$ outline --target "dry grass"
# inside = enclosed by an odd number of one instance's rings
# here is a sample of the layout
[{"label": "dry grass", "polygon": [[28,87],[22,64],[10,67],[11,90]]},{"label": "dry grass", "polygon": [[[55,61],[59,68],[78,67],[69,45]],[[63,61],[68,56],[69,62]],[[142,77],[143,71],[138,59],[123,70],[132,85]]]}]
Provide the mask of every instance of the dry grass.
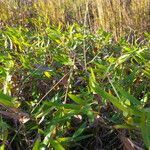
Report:
[{"label": "dry grass", "polygon": [[71,24],[75,22],[81,24],[85,24],[89,26],[91,30],[95,30],[100,27],[101,27],[107,31],[111,31],[116,37],[118,37],[123,34],[130,30],[147,31],[150,29],[150,0],[106,0],[108,1],[102,0],[75,0],[77,1],[71,0],[34,0],[34,2],[30,0],[26,0],[26,3],[22,0],[0,0],[0,14],[1,26],[3,21],[4,24],[8,23],[15,24],[20,23],[18,24],[23,24],[27,23],[29,18],[40,17],[48,24],[61,24],[66,25]]}]

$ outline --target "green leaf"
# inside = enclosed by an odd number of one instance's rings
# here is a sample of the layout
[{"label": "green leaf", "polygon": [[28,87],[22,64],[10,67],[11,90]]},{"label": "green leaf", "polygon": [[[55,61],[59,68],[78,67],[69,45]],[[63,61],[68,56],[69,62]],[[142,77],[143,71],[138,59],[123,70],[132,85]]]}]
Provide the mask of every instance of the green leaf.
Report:
[{"label": "green leaf", "polygon": [[127,124],[120,124],[112,126],[116,129],[135,129],[135,127]]},{"label": "green leaf", "polygon": [[71,117],[80,113],[80,111],[78,110],[72,110],[68,112],[66,112],[63,116],[62,114],[62,110],[60,110],[57,112],[58,114],[54,116],[56,117],[52,117],[54,118],[49,122],[49,124],[47,128],[48,131],[49,129],[52,125],[56,126],[58,123],[59,125],[68,122],[66,121],[70,121]]},{"label": "green leaf", "polygon": [[75,102],[81,105],[85,105],[86,103],[86,101],[73,94],[69,93],[68,96]]},{"label": "green leaf", "polygon": [[5,145],[3,143],[0,147],[0,150],[5,150]]},{"label": "green leaf", "polygon": [[9,127],[6,122],[5,123],[1,117],[0,120],[0,140],[4,141],[3,142],[7,141],[8,135],[8,131]]},{"label": "green leaf", "polygon": [[115,106],[119,109],[123,111],[124,112],[126,112],[131,113],[130,109],[129,109],[120,103],[118,99],[112,95],[106,92],[99,87],[95,87],[94,89],[96,93],[103,97],[103,98],[108,100]]},{"label": "green leaf", "polygon": [[60,63],[65,65],[69,65],[72,66],[74,64],[72,60],[71,61],[71,57],[70,59],[67,55],[63,54],[58,54],[60,55],[57,55],[53,58]]},{"label": "green leaf", "polygon": [[40,148],[40,139],[37,139],[36,142],[35,142],[32,150],[39,150]]},{"label": "green leaf", "polygon": [[50,78],[51,77],[51,73],[49,71],[45,71],[44,74],[47,78]]},{"label": "green leaf", "polygon": [[[104,99],[108,100],[116,107],[125,113],[132,115],[140,115],[140,112],[138,110],[134,110],[129,107],[127,107],[121,103],[121,101],[117,98],[105,91],[94,81],[96,80],[94,80],[89,81],[93,83],[90,83],[90,88],[91,86],[92,91],[98,94],[104,98]],[[91,75],[92,73],[92,78],[94,79],[95,77],[94,78],[94,74],[92,71]]]},{"label": "green leaf", "polygon": [[103,97],[104,99],[108,99],[114,106],[121,110],[125,113],[132,115],[141,115],[141,111],[137,109],[131,107],[127,107],[120,102],[119,99],[118,99],[112,95],[106,92],[99,87],[97,88],[95,88],[96,93]]},{"label": "green leaf", "polygon": [[150,109],[148,108],[149,109],[144,109],[141,117],[141,125],[140,123],[142,135],[146,146],[147,146],[148,149],[150,149]]},{"label": "green leaf", "polygon": [[45,101],[44,104],[50,107],[52,107],[52,106],[56,108],[62,108],[76,110],[80,110],[82,106],[81,106],[77,104],[63,104],[56,102]]},{"label": "green leaf", "polygon": [[61,143],[65,143],[64,144],[72,141],[72,137],[60,137],[62,138],[58,138],[57,141]]},{"label": "green leaf", "polygon": [[125,54],[119,57],[115,66],[117,67],[119,65],[123,63],[130,58],[130,54]]},{"label": "green leaf", "polygon": [[120,92],[123,97],[128,99],[135,107],[136,104],[136,106],[141,104],[139,100],[138,100],[133,96],[131,95],[122,88],[120,86],[116,86],[117,90]]},{"label": "green leaf", "polygon": [[93,134],[87,134],[89,135],[85,135],[77,137],[76,137],[75,141],[78,142],[76,141],[81,141],[82,140],[93,136]]},{"label": "green leaf", "polygon": [[11,107],[14,107],[14,105],[12,101],[12,98],[11,97],[7,95],[2,93],[1,91],[0,94],[0,104]]},{"label": "green leaf", "polygon": [[65,150],[65,148],[56,140],[50,140],[50,143],[55,150]]},{"label": "green leaf", "polygon": [[86,125],[86,122],[85,121],[73,135],[73,138],[75,138],[79,136],[85,129]]}]

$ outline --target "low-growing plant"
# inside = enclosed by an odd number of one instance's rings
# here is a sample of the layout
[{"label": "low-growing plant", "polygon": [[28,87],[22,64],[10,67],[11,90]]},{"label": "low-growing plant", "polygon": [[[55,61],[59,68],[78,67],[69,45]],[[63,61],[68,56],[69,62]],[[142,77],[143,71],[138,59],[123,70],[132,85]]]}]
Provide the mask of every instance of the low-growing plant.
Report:
[{"label": "low-growing plant", "polygon": [[[56,27],[52,26],[28,27],[19,26],[15,27],[8,26],[0,31],[0,85],[1,89],[0,98],[0,112],[1,116],[0,123],[1,134],[0,138],[1,142],[1,149],[31,149],[35,150],[42,149],[54,149],[58,150],[80,148],[86,147],[101,148],[107,149],[109,147],[116,148],[118,145],[117,141],[124,143],[123,137],[129,138],[135,141],[134,146],[145,147],[142,145],[135,145],[139,138],[137,134],[141,132],[146,147],[150,149],[150,139],[149,135],[150,129],[149,93],[150,66],[149,39],[149,34],[145,33],[144,39],[140,41],[138,38],[131,42],[121,37],[119,41],[115,41],[112,35],[100,29],[95,33],[90,32],[86,27],[81,27],[77,23],[64,29],[62,26]],[[103,141],[108,134],[111,137],[110,142]],[[103,136],[101,130],[105,133]],[[102,140],[104,145],[100,144]],[[132,130],[136,132],[131,133]]]}]

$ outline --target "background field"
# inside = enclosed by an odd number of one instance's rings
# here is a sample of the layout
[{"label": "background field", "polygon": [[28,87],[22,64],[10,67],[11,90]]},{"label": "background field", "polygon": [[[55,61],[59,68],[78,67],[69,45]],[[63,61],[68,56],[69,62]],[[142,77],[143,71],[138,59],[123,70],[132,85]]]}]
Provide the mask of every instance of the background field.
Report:
[{"label": "background field", "polygon": [[31,18],[37,17],[46,24],[57,24],[55,25],[61,24],[64,26],[71,24],[75,22],[84,25],[86,24],[93,31],[97,30],[100,27],[106,31],[110,31],[117,37],[127,32],[134,30],[139,32],[148,31],[150,27],[150,14],[149,10],[150,6],[150,0],[107,0],[109,1],[101,0],[75,0],[77,1],[71,0],[35,0],[33,1],[29,0],[23,1],[25,0],[12,0],[4,1],[6,0],[1,0],[0,5],[1,9],[0,10],[1,20],[3,23],[18,24],[28,24]]}]

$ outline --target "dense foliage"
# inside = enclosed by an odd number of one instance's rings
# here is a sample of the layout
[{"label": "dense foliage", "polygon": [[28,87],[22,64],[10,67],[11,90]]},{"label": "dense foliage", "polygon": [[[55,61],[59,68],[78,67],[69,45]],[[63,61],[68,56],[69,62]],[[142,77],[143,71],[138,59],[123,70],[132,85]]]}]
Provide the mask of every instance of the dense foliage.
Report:
[{"label": "dense foliage", "polygon": [[[57,150],[70,149],[83,149],[84,146],[90,149],[102,148],[105,149],[116,148],[120,149],[126,145],[130,146],[131,140],[135,146],[150,148],[150,113],[149,106],[150,57],[149,44],[150,36],[147,32],[143,37],[128,37],[122,38],[117,42],[113,39],[112,34],[99,30],[95,33],[91,33],[87,28],[75,24],[64,29],[60,26],[56,28],[52,26],[35,28],[22,26],[14,27],[7,26],[0,31],[0,85],[1,89],[0,98],[0,131],[1,149],[33,149],[33,150],[53,148]],[[141,134],[144,140],[144,146],[140,136]]]}]

